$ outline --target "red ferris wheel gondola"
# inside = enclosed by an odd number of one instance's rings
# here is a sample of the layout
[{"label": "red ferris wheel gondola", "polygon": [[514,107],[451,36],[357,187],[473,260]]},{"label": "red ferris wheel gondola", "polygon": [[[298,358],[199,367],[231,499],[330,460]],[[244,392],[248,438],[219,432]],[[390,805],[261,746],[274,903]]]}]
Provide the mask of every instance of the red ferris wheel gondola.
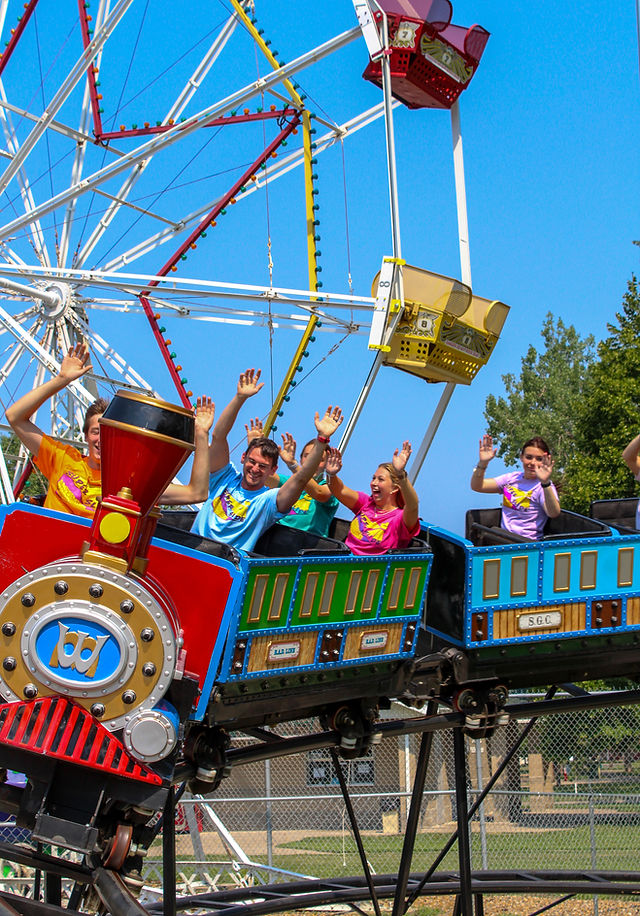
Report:
[{"label": "red ferris wheel gondola", "polygon": [[[452,7],[449,0],[381,0],[379,5],[387,16],[389,33],[391,86],[393,95],[410,108],[450,108],[463,90],[468,86],[480,60],[490,33],[478,24],[467,28],[451,24]],[[382,65],[380,59],[370,61],[362,76],[366,79],[382,87]],[[382,13],[376,10],[374,17],[379,24]]]}]

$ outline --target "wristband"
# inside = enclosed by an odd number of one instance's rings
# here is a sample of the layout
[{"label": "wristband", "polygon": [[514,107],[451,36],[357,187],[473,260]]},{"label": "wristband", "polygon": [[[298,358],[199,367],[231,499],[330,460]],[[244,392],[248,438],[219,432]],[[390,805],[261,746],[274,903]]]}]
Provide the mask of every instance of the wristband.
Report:
[{"label": "wristband", "polygon": [[545,489],[550,487],[552,484],[552,483],[550,480],[545,482],[541,482],[541,487]]},{"label": "wristband", "polygon": [[330,437],[325,436],[317,435],[317,441],[321,443],[322,444],[329,444],[330,440]]}]

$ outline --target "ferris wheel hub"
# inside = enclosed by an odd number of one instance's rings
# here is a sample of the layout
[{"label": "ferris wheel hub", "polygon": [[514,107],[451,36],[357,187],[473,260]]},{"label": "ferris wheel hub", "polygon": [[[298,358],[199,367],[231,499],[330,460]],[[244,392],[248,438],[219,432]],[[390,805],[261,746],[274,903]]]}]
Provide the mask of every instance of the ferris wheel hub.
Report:
[{"label": "ferris wheel hub", "polygon": [[48,284],[40,289],[42,296],[40,300],[40,308],[47,321],[51,322],[55,322],[63,318],[68,309],[71,305],[73,298],[73,292],[70,285],[59,281],[55,281]]}]

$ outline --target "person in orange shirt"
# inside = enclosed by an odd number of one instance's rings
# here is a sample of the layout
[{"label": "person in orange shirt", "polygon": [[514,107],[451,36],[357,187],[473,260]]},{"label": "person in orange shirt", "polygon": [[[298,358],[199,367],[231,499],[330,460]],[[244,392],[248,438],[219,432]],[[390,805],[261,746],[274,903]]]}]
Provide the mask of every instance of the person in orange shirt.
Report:
[{"label": "person in orange shirt", "polygon": [[[40,469],[49,482],[44,507],[91,519],[101,497],[101,465],[99,420],[109,403],[100,397],[87,409],[83,429],[89,455],[84,455],[75,447],[57,442],[45,433],[31,421],[30,417],[48,399],[91,370],[88,347],[83,343],[72,347],[62,361],[59,373],[21,398],[7,409],[6,417],[13,430],[24,445],[32,452],[35,465]],[[208,456],[209,434],[215,416],[215,406],[210,398],[198,398],[196,413],[195,432],[196,447],[190,483],[185,486],[172,484],[167,487],[159,501],[166,505],[184,505],[203,501],[208,495]]]}]

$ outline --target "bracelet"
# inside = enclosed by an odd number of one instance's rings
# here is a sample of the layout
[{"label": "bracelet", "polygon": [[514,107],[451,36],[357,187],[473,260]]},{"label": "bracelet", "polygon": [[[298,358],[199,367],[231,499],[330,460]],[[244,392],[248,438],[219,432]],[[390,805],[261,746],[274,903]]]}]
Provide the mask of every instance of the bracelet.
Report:
[{"label": "bracelet", "polygon": [[317,441],[321,443],[322,444],[329,444],[330,440],[330,437],[325,436],[317,435]]},{"label": "bracelet", "polygon": [[541,487],[545,489],[550,487],[552,484],[552,483],[550,480],[545,482],[541,482]]},{"label": "bracelet", "polygon": [[476,465],[473,470],[473,474],[474,474],[479,471],[483,473],[486,471],[487,466],[485,465],[486,466]]}]

